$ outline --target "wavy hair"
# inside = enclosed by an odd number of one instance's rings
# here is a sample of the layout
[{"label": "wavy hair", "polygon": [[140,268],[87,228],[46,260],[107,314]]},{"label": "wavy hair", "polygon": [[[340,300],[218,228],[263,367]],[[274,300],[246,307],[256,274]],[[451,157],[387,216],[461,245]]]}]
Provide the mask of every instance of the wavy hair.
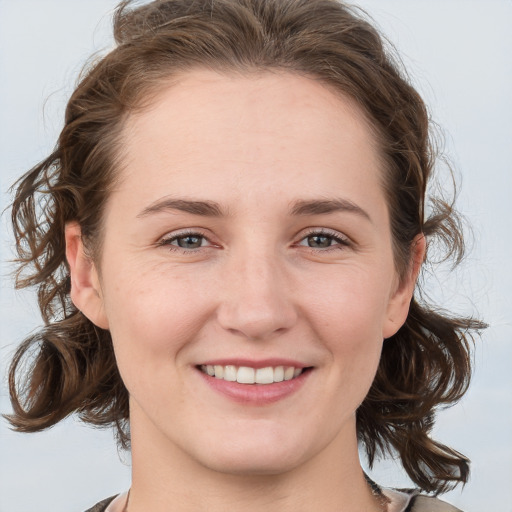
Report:
[{"label": "wavy hair", "polygon": [[[389,207],[396,269],[402,277],[409,266],[413,239],[423,232],[430,246],[440,239],[455,264],[462,258],[464,247],[459,220],[452,203],[430,198],[432,214],[425,219],[426,191],[439,157],[432,139],[432,126],[425,104],[411,84],[394,54],[365,15],[337,0],[159,0],[137,7],[122,1],[114,15],[115,48],[84,71],[66,109],[64,125],[54,152],[15,183],[12,217],[18,255],[17,287],[37,287],[44,327],[20,344],[11,364],[9,378],[13,413],[7,417],[16,431],[33,432],[48,428],[73,412],[93,425],[115,425],[122,445],[129,445],[128,394],[117,369],[110,333],[94,325],[71,303],[69,269],[65,256],[64,223],[77,220],[93,259],[101,252],[102,213],[119,171],[119,159],[122,149],[120,135],[126,116],[148,105],[161,86],[188,69],[203,67],[231,74],[278,70],[310,76],[360,105],[376,136],[383,161],[383,181]],[[471,343],[474,333],[486,325],[470,318],[454,317],[425,302],[417,287],[405,325],[385,343],[374,384],[357,412],[357,430],[372,465],[377,455],[396,450],[409,477],[424,491],[440,493],[468,479],[469,459],[429,437],[437,409],[457,402],[467,390],[471,374]]]}]

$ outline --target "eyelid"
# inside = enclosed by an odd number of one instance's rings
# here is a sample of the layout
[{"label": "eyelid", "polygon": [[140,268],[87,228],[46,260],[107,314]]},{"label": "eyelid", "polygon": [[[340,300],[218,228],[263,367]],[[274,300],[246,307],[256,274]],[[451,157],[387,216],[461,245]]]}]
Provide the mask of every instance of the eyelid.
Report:
[{"label": "eyelid", "polygon": [[297,245],[305,239],[311,236],[316,235],[325,236],[330,237],[338,242],[338,246],[334,245],[327,248],[319,249],[310,247],[309,249],[316,251],[320,251],[325,252],[331,249],[339,249],[339,245],[345,247],[349,247],[353,245],[352,240],[346,235],[338,231],[329,228],[321,227],[310,227],[300,233],[297,238],[298,242],[296,242]]},{"label": "eyelid", "polygon": [[[170,232],[159,238],[155,245],[164,247],[170,250],[177,250],[183,252],[192,252],[196,253],[203,249],[210,247],[218,247],[218,245],[213,242],[210,237],[206,235],[205,230],[198,228],[186,228],[184,229]],[[194,236],[202,238],[208,242],[208,245],[193,249],[188,249],[180,247],[171,243],[177,239],[186,237],[189,236]]]},{"label": "eyelid", "polygon": [[[186,228],[179,230],[170,232],[158,239],[156,246],[165,247],[170,250],[175,250],[187,253],[197,253],[210,247],[221,247],[217,244],[215,244],[202,228]],[[336,230],[323,227],[310,227],[302,231],[296,237],[296,242],[292,245],[300,246],[300,242],[309,237],[315,235],[326,236],[331,238],[338,243],[326,248],[317,248],[302,246],[313,251],[327,252],[330,249],[340,249],[340,247],[349,247],[353,245],[352,240],[346,235]],[[190,249],[180,247],[171,243],[181,237],[194,236],[202,238],[208,242],[208,245]]]}]

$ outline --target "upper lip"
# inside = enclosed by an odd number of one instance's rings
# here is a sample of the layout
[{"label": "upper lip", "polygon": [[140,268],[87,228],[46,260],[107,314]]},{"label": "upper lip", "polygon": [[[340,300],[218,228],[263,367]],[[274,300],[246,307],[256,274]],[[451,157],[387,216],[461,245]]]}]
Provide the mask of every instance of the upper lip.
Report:
[{"label": "upper lip", "polygon": [[231,365],[239,367],[248,367],[257,369],[261,368],[282,366],[287,367],[292,367],[302,369],[309,366],[295,360],[282,358],[270,358],[254,360],[255,359],[237,358],[219,358],[205,361],[198,364],[197,366],[208,365],[216,366],[214,365],[226,366]]}]

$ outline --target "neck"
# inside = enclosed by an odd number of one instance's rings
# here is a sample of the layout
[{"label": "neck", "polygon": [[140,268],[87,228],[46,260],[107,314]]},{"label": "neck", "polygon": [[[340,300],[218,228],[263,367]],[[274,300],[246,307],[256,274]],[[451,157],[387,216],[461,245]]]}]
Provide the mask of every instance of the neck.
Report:
[{"label": "neck", "polygon": [[325,512],[382,512],[382,504],[372,493],[360,465],[356,439],[355,422],[312,458],[286,471],[262,474],[221,472],[205,466],[185,452],[142,419],[132,417],[131,424],[132,446],[132,485],[128,512],[141,512],[148,509],[154,512],[168,512],[171,503],[173,512],[195,512],[205,510],[212,512],[224,512],[228,510],[242,510],[246,512],[259,512],[266,509],[278,509],[282,512],[295,512],[299,510],[321,510]]}]

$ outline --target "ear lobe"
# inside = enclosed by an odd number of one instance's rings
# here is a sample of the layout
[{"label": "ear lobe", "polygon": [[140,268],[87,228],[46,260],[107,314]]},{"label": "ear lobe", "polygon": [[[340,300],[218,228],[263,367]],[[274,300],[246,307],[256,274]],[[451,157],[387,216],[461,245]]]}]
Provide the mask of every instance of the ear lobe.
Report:
[{"label": "ear lobe", "polygon": [[426,247],[426,240],[424,234],[419,234],[414,239],[411,246],[411,264],[406,274],[398,285],[397,289],[389,301],[388,306],[387,317],[383,327],[383,338],[385,339],[394,335],[406,321],[418,276],[425,257]]},{"label": "ear lobe", "polygon": [[75,306],[90,320],[96,325],[103,329],[109,329],[108,320],[105,314],[101,288],[98,273],[95,265],[91,258],[86,254],[82,239],[80,225],[76,222],[71,222],[66,224],[65,230],[66,252],[66,256],[70,270],[71,286],[70,296]]}]

